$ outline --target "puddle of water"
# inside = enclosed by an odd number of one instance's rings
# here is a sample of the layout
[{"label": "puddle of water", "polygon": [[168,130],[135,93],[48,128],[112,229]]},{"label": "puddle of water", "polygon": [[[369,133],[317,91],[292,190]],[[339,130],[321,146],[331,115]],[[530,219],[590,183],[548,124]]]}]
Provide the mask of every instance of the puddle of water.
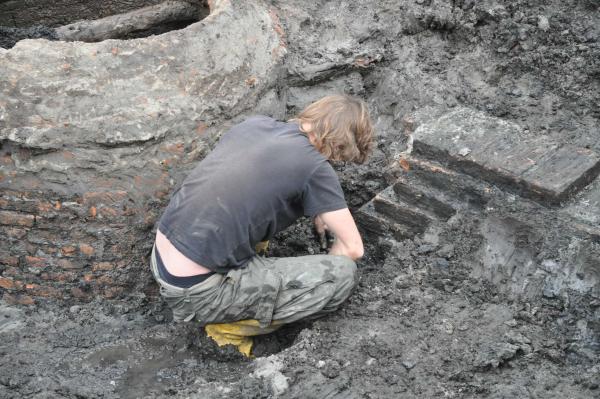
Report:
[{"label": "puddle of water", "polygon": [[170,376],[166,370],[187,362],[196,362],[192,354],[186,351],[176,351],[171,344],[172,340],[151,338],[147,338],[139,342],[132,342],[128,345],[122,344],[101,349],[87,357],[86,361],[90,366],[105,369],[124,361],[128,368],[117,383],[116,393],[122,398],[138,398],[146,396],[151,392],[159,390],[162,385],[161,380]]}]

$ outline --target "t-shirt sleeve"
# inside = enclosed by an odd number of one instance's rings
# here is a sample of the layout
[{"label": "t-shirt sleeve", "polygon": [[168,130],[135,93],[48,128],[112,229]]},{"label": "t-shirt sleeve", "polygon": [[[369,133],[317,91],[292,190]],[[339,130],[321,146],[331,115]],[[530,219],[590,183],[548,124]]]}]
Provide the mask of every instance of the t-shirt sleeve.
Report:
[{"label": "t-shirt sleeve", "polygon": [[305,216],[313,217],[322,213],[347,208],[346,202],[344,198],[344,194],[337,176],[331,165],[325,161],[315,170],[309,178],[304,188],[303,197],[304,212]]}]

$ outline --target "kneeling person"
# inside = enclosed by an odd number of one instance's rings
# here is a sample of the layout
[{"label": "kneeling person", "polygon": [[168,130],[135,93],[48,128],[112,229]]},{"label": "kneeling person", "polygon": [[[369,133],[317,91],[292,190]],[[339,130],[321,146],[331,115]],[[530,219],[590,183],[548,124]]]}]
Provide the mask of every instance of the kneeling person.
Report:
[{"label": "kneeling person", "polygon": [[[356,260],[364,254],[362,240],[347,205],[337,176],[328,160],[363,163],[371,150],[372,128],[365,102],[351,97],[335,95],[326,97],[310,105],[295,118],[285,123],[263,116],[252,117],[230,129],[220,140],[212,152],[202,160],[173,195],[159,222],[151,260],[152,272],[160,287],[161,294],[172,309],[175,320],[198,321],[205,326],[206,331],[219,345],[232,344],[249,357],[252,343],[251,336],[268,333],[282,325],[306,318],[315,318],[335,310],[349,295],[355,284]],[[268,240],[302,216],[313,217],[318,232],[330,230],[336,238],[328,254],[286,258],[266,258],[256,254],[256,245]]]}]

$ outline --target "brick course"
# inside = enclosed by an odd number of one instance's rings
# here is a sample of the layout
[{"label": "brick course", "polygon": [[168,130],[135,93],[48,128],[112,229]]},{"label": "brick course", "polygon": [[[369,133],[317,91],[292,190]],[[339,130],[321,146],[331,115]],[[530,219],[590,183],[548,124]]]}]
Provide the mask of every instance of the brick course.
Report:
[{"label": "brick course", "polygon": [[[99,296],[109,299],[117,298],[130,291],[127,287],[151,280],[140,278],[142,269],[147,272],[146,258],[152,242],[150,233],[157,217],[156,199],[151,194],[132,202],[132,192],[110,189],[116,182],[99,180],[98,191],[90,191],[80,195],[67,196],[37,191],[44,183],[38,180],[23,181],[31,190],[22,192],[0,188],[0,296],[9,303],[25,305],[30,305],[39,300],[65,300],[87,301]],[[147,190],[167,192],[165,176],[161,175],[156,179],[137,179],[136,183],[147,184]]]},{"label": "brick course", "polygon": [[5,225],[32,227],[35,222],[35,216],[33,215],[19,212],[0,210],[0,224]]}]

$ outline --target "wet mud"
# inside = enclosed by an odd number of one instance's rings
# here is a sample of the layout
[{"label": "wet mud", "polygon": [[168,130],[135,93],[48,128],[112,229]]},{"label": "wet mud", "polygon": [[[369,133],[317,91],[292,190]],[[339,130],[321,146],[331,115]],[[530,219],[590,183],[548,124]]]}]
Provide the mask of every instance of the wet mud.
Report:
[{"label": "wet mud", "polygon": [[[598,219],[597,180],[562,206],[548,207],[517,198],[516,194],[464,177],[473,181],[484,193],[476,207],[459,207],[412,237],[366,235],[366,257],[359,262],[359,282],[352,296],[336,313],[310,323],[294,325],[255,340],[255,359],[245,359],[232,348],[217,348],[195,324],[173,324],[169,310],[153,290],[132,290],[116,300],[97,298],[89,303],[40,301],[33,307],[0,303],[0,398],[128,398],[151,397],[196,398],[595,398],[600,397],[600,297],[598,293],[600,246],[597,236],[580,234],[572,215],[595,223]],[[288,52],[277,88],[263,94],[261,101],[235,118],[260,112],[286,119],[315,97],[337,90],[364,97],[372,108],[378,134],[374,154],[366,166],[336,165],[351,209],[355,212],[402,176],[413,177],[393,163],[407,147],[402,118],[424,109],[433,116],[462,105],[519,124],[530,139],[541,138],[600,152],[600,18],[598,1],[378,1],[337,2],[274,1],[286,33]],[[321,253],[309,220],[301,220],[272,241],[269,256],[291,256]],[[135,287],[153,287],[150,275],[142,273]]]}]

